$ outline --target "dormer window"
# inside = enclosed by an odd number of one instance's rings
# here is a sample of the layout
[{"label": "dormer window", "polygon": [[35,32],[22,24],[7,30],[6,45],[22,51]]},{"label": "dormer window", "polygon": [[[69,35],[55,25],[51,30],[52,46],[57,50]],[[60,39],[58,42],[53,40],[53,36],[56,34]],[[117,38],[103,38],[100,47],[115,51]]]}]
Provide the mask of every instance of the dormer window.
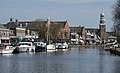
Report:
[{"label": "dormer window", "polygon": [[22,24],[20,24],[21,29],[22,28]]},{"label": "dormer window", "polygon": [[28,24],[29,23],[26,23],[26,27]]}]

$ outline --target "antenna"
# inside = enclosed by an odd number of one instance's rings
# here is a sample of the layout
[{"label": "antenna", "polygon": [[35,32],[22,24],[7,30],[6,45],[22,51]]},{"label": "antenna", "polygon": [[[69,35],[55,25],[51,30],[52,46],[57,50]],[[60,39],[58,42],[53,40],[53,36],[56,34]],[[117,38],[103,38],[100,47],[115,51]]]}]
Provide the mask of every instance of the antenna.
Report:
[{"label": "antenna", "polygon": [[104,11],[102,7],[102,9],[102,14]]},{"label": "antenna", "polygon": [[12,12],[10,16],[12,19]]},{"label": "antenna", "polygon": [[12,13],[10,13],[10,22],[12,22]]}]

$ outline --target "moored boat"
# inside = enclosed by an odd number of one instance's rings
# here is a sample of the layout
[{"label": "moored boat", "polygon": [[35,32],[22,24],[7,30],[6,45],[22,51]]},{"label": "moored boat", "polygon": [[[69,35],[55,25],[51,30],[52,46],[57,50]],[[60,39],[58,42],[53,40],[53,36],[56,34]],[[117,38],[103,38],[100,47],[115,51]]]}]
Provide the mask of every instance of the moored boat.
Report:
[{"label": "moored boat", "polygon": [[47,48],[47,52],[52,52],[56,51],[55,45],[53,44],[48,44],[46,50]]},{"label": "moored boat", "polygon": [[13,53],[13,52],[15,48],[14,46],[10,45],[5,45],[1,48],[3,48],[0,52],[2,54],[8,54]]},{"label": "moored boat", "polygon": [[64,49],[68,49],[68,44],[65,42],[57,42],[55,45],[56,49],[58,50],[61,49],[59,50]]},{"label": "moored boat", "polygon": [[46,51],[46,47],[39,46],[35,46],[35,52],[42,52]]},{"label": "moored boat", "polygon": [[32,42],[19,42],[18,46],[15,48],[15,51],[18,52],[34,52],[35,50],[35,44],[34,46]]},{"label": "moored boat", "polygon": [[13,53],[13,50],[15,49],[3,49],[0,53],[3,54],[8,54]]},{"label": "moored boat", "polygon": [[106,45],[105,43],[105,50],[109,50],[114,48],[114,49],[119,47],[119,45],[117,41],[117,37],[111,36],[109,38],[108,36],[108,41]]},{"label": "moored boat", "polygon": [[35,52],[41,52],[46,51],[46,43],[41,41],[42,42],[34,42],[35,46]]},{"label": "moored boat", "polygon": [[35,42],[33,43],[37,46],[46,47],[46,43],[41,41],[42,42]]},{"label": "moored boat", "polygon": [[110,53],[112,54],[119,55],[120,57],[120,49],[110,49]]}]

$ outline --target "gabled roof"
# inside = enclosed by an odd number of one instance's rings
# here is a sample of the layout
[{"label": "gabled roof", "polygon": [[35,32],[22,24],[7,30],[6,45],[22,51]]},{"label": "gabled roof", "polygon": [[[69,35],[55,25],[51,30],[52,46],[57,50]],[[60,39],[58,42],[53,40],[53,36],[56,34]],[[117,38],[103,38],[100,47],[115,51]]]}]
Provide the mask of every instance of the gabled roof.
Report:
[{"label": "gabled roof", "polygon": [[[34,24],[42,25],[46,25],[47,23],[48,22],[44,20],[42,21],[43,20],[39,21],[38,20],[36,21],[27,21],[19,22],[19,25],[22,24],[22,27],[25,28],[29,28],[31,24],[32,25],[36,25]],[[49,23],[54,24],[60,25],[61,28],[64,28],[66,23],[66,21],[52,21]]]},{"label": "gabled roof", "polygon": [[80,28],[78,27],[70,27],[70,32],[76,32],[74,31],[79,32],[80,30]]},{"label": "gabled roof", "polygon": [[7,28],[14,28],[19,27],[19,24],[16,22],[9,22],[4,26]]},{"label": "gabled roof", "polygon": [[115,34],[115,32],[108,32],[106,33],[110,36],[114,36]]},{"label": "gabled roof", "polygon": [[81,33],[81,32],[83,28],[84,27],[70,27],[70,32],[74,32]]},{"label": "gabled roof", "polygon": [[0,24],[0,28],[7,29],[5,26],[5,24]]},{"label": "gabled roof", "polygon": [[31,25],[31,23],[34,21],[22,21],[17,23],[19,23],[19,25],[22,25],[22,28],[26,28]]},{"label": "gabled roof", "polygon": [[100,30],[95,28],[85,28],[86,31],[87,29],[90,33],[95,32],[96,34],[100,34],[99,33]]},{"label": "gabled roof", "polygon": [[68,21],[51,21],[51,24],[55,24],[60,25],[60,28],[64,28],[67,22]]},{"label": "gabled roof", "polygon": [[32,27],[30,26],[36,25],[34,26],[39,25],[46,25],[47,23],[47,21],[22,21],[24,22],[19,22],[19,26],[20,25],[22,24],[22,28],[26,28],[27,29]]},{"label": "gabled roof", "polygon": [[[7,28],[21,28],[19,27],[25,28],[29,28],[31,24],[33,26],[34,25],[38,25],[36,24],[41,25],[46,25],[47,24],[47,20],[43,20],[39,19],[41,20],[29,21],[18,21],[20,22],[16,21],[18,22],[14,21],[16,22],[12,21],[8,22],[5,26]],[[49,23],[53,24],[57,24],[60,25],[60,28],[64,28],[67,21],[52,21]]]}]

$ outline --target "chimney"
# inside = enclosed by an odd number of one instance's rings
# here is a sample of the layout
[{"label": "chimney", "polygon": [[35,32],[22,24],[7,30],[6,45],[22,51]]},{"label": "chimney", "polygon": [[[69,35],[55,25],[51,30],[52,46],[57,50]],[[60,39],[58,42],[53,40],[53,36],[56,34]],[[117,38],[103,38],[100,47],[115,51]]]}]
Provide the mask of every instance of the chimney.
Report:
[{"label": "chimney", "polygon": [[12,19],[14,18],[10,18],[10,22],[12,22]]},{"label": "chimney", "polygon": [[16,23],[18,23],[18,19],[16,19]]}]

